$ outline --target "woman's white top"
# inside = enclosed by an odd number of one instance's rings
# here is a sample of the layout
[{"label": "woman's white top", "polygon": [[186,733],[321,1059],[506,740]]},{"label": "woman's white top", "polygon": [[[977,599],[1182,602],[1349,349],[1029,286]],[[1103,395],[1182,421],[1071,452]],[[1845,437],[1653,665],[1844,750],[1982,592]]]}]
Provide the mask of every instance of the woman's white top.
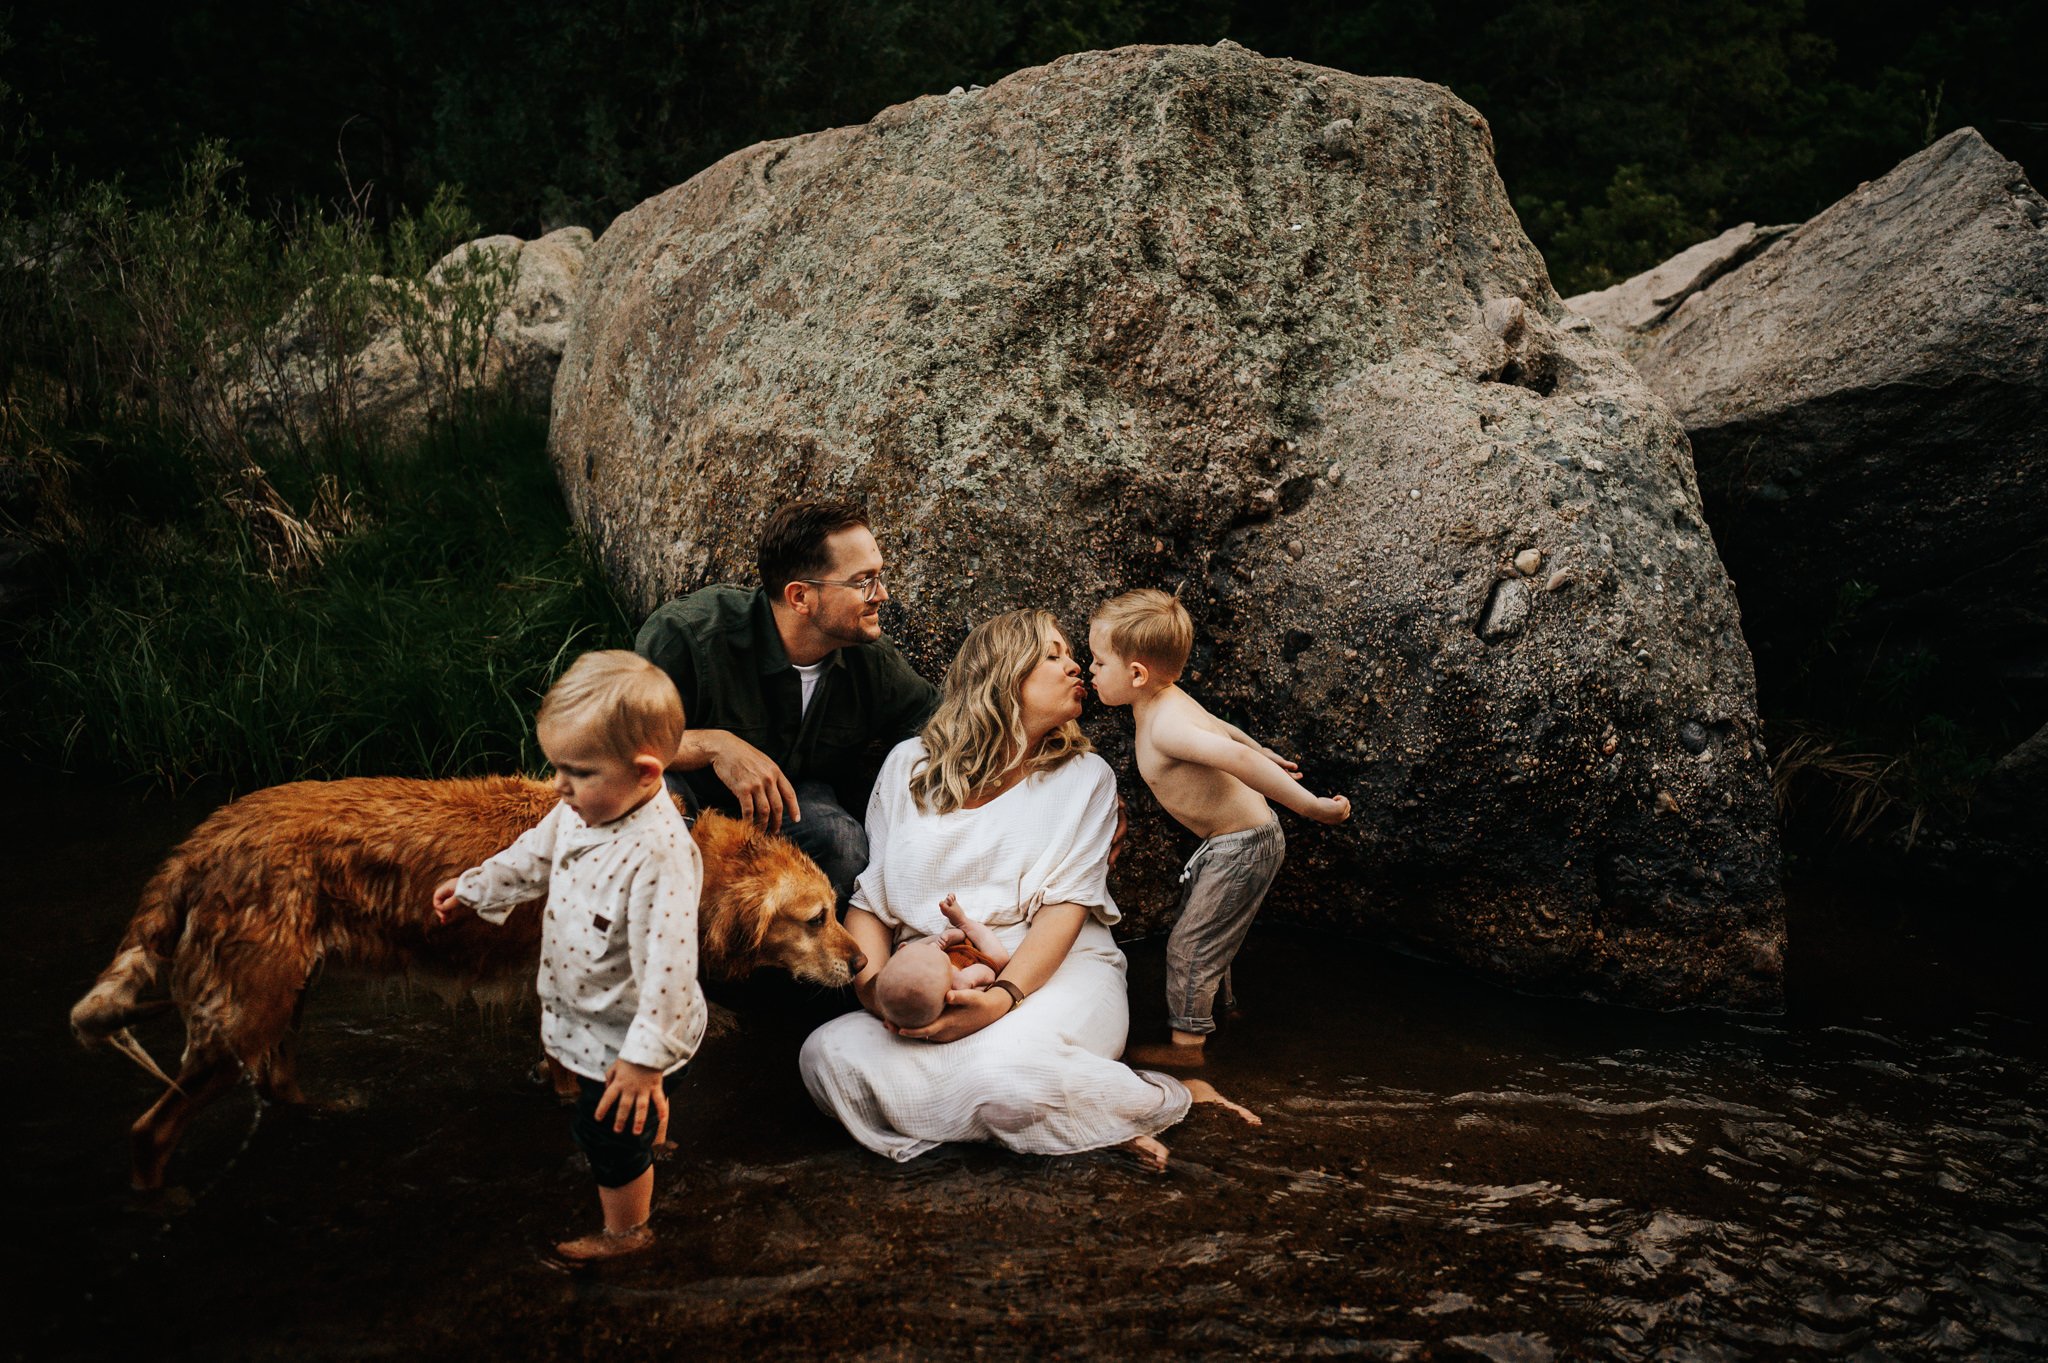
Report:
[{"label": "woman's white top", "polygon": [[923,740],[915,737],[893,748],[878,777],[866,816],[872,859],[851,893],[851,906],[869,911],[894,930],[896,944],[941,932],[948,926],[938,906],[949,893],[956,896],[968,916],[989,926],[1013,950],[1038,908],[1047,903],[1080,903],[1104,926],[1121,918],[1107,885],[1108,853],[1116,821],[1116,785],[1113,770],[1098,755],[1086,754],[1031,777],[982,806],[940,814],[918,809],[908,783],[926,754]]}]

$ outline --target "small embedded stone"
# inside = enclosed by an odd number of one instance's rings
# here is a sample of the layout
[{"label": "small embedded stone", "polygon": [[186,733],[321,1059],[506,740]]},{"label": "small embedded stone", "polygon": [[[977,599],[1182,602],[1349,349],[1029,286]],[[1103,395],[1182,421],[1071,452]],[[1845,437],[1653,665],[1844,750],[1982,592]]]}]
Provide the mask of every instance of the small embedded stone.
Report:
[{"label": "small embedded stone", "polygon": [[1655,801],[1656,810],[1660,814],[1674,814],[1679,812],[1679,805],[1674,795],[1667,790],[1658,792]]},{"label": "small embedded stone", "polygon": [[1574,580],[1572,574],[1567,570],[1561,569],[1552,573],[1546,581],[1543,588],[1545,592],[1556,592],[1569,585]]},{"label": "small embedded stone", "polygon": [[1678,730],[1678,739],[1681,746],[1690,754],[1698,755],[1707,748],[1709,739],[1705,727],[1696,721],[1685,721]]},{"label": "small embedded stone", "polygon": [[1513,561],[1516,571],[1523,576],[1532,576],[1541,568],[1542,556],[1538,550],[1531,548],[1522,551],[1516,555]]},{"label": "small embedded stone", "polygon": [[1305,545],[1299,540],[1290,540],[1285,545],[1285,552],[1293,559],[1298,561],[1305,556]]}]

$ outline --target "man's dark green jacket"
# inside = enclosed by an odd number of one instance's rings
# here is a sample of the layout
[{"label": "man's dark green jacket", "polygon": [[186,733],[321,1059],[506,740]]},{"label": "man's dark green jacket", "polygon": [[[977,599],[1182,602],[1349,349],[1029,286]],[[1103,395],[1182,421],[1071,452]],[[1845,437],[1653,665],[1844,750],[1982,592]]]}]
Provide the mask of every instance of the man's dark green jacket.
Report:
[{"label": "man's dark green jacket", "polygon": [[[661,606],[645,621],[636,638],[635,650],[667,671],[681,694],[688,728],[729,730],[773,759],[792,782],[815,780],[833,783],[845,807],[858,818],[880,757],[894,744],[918,732],[937,704],[938,690],[915,673],[888,640],[840,647],[828,656],[808,710],[801,709],[801,681],[780,640],[765,591],[715,585]],[[699,802],[733,813],[738,804],[709,767],[684,774]]]}]

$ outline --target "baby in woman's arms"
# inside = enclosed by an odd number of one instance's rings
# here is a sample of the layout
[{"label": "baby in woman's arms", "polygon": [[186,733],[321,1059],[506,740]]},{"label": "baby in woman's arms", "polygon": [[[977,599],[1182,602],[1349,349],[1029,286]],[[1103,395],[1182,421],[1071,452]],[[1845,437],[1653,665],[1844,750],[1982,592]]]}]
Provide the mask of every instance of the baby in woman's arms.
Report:
[{"label": "baby in woman's arms", "polygon": [[949,894],[939,907],[952,926],[938,935],[921,938],[896,948],[875,978],[875,1001],[884,1021],[897,1030],[927,1027],[944,1010],[950,991],[987,988],[1009,962],[1010,952],[986,926],[967,916],[955,897]]}]

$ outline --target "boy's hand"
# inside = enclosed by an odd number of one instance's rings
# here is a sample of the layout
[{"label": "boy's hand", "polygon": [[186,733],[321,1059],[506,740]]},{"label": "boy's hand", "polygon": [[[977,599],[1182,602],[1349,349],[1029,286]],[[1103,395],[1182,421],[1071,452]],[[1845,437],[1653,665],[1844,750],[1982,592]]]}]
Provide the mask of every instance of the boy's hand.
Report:
[{"label": "boy's hand", "polygon": [[458,878],[449,878],[436,887],[432,896],[432,910],[436,923],[444,925],[457,919],[471,911],[471,907],[456,897]]},{"label": "boy's hand", "polygon": [[1260,748],[1261,753],[1297,780],[1301,779],[1300,769],[1296,763],[1270,748]]},{"label": "boy's hand", "polygon": [[631,1130],[636,1135],[641,1133],[651,1110],[658,1120],[653,1143],[659,1145],[665,1141],[669,1114],[669,1102],[663,1089],[661,1071],[619,1059],[615,1061],[606,1074],[606,1088],[593,1114],[594,1120],[603,1121],[607,1112],[616,1109],[613,1125],[615,1133],[625,1133],[629,1114],[632,1119]]},{"label": "boy's hand", "polygon": [[1347,797],[1338,795],[1320,799],[1308,813],[1309,817],[1320,823],[1334,825],[1348,820],[1351,812],[1350,803]]}]

